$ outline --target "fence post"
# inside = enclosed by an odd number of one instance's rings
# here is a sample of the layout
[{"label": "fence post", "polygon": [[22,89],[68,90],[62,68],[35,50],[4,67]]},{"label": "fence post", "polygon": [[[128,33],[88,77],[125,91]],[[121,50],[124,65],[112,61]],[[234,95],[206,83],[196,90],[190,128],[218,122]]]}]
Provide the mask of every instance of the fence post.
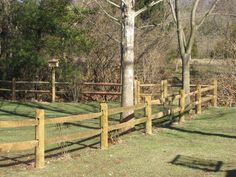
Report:
[{"label": "fence post", "polygon": [[44,120],[44,110],[37,109],[36,112],[36,118],[37,124],[35,130],[35,138],[38,142],[38,143],[35,149],[35,167],[38,168],[43,168],[45,163],[45,142],[44,127],[45,129]]},{"label": "fence post", "polygon": [[139,80],[135,80],[135,104],[139,104],[140,102],[140,81]]},{"label": "fence post", "polygon": [[52,67],[52,73],[51,78],[52,76],[51,80],[52,78],[51,83],[51,95],[52,93],[51,97],[52,96],[51,100],[52,98],[52,102],[55,102],[56,93],[55,82],[55,69],[56,68]]},{"label": "fence post", "polygon": [[108,107],[107,103],[102,103],[101,102],[100,107],[102,114],[100,122],[100,127],[102,131],[101,134],[101,149],[108,149]]},{"label": "fence post", "polygon": [[180,96],[180,104],[179,102],[180,106],[180,113],[179,122],[181,123],[185,122],[185,118],[184,114],[185,110],[185,91],[181,89],[179,92]]},{"label": "fence post", "polygon": [[197,86],[197,87],[196,101],[199,103],[196,105],[196,114],[201,114],[202,113],[201,106],[202,108],[202,103],[201,90],[201,86],[199,83]]},{"label": "fence post", "polygon": [[213,82],[214,87],[213,92],[213,99],[212,103],[213,101],[213,106],[216,107],[217,107],[217,96],[218,98],[217,93],[217,86],[218,88],[217,84],[217,80],[215,78]]},{"label": "fence post", "polygon": [[163,94],[165,100],[168,96],[168,80],[164,80],[163,83]]},{"label": "fence post", "polygon": [[146,106],[145,107],[145,116],[147,117],[146,126],[146,134],[151,135],[152,133],[152,109],[151,100],[151,96],[146,96],[145,99]]},{"label": "fence post", "polygon": [[15,101],[16,99],[16,81],[14,77],[12,80],[12,100]]},{"label": "fence post", "polygon": [[164,102],[164,80],[161,80],[161,86],[160,84],[161,87],[161,91],[160,89],[161,93],[161,101]]}]

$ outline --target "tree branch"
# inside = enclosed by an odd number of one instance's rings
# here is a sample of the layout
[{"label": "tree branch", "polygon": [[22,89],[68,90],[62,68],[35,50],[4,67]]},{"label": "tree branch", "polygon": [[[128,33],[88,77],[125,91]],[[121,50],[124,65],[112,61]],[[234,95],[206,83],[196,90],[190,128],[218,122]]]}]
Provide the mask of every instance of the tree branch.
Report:
[{"label": "tree branch", "polygon": [[193,47],[195,37],[196,29],[196,13],[199,3],[200,0],[195,0],[191,13],[191,30],[190,35],[187,46],[187,50],[186,50],[188,54],[190,54],[192,50],[192,45]]},{"label": "tree branch", "polygon": [[175,0],[175,11],[176,19],[177,31],[178,41],[179,45],[180,53],[182,57],[183,58],[185,54],[186,50],[185,45],[185,36],[182,26],[182,21],[180,16],[179,1],[180,0]]},{"label": "tree branch", "polygon": [[[103,33],[105,32],[100,30],[98,29],[96,29],[100,32],[99,33],[104,35],[108,37],[116,42],[120,44],[122,42],[118,40],[119,39],[114,38],[112,34],[107,33]],[[87,16],[82,13],[71,1],[71,5],[74,7],[77,13],[76,13],[76,15],[79,15],[77,14],[78,12],[79,14],[80,15],[79,18],[80,16],[87,17]],[[90,20],[88,20],[92,25],[96,25],[96,23]]]},{"label": "tree branch", "polygon": [[172,15],[175,22],[176,24],[177,21],[174,7],[171,1],[172,0],[168,0],[168,3],[171,9]]},{"label": "tree branch", "polygon": [[205,20],[212,12],[216,6],[219,1],[220,0],[215,0],[211,7],[205,14],[200,21],[201,22],[197,25],[197,29],[198,28],[203,24]]},{"label": "tree branch", "polygon": [[98,0],[95,0],[95,1],[101,9],[107,16],[108,17],[119,24],[121,24],[119,20],[110,14],[103,8],[101,4],[96,1]]},{"label": "tree branch", "polygon": [[107,36],[111,39],[118,43],[119,44],[121,44],[121,41],[113,37],[113,35],[106,33],[106,37]]},{"label": "tree branch", "polygon": [[[177,24],[177,19],[174,5],[173,4],[171,1],[172,0],[169,0],[168,3],[171,9],[172,15],[175,23]],[[185,34],[182,28],[182,33],[181,31],[183,38],[183,43],[185,49],[186,47],[186,39]]]},{"label": "tree branch", "polygon": [[136,11],[135,16],[135,17],[139,15],[148,9],[148,8],[153,7],[153,6],[158,4],[164,0],[159,0],[157,1],[153,1],[149,4],[140,9],[141,10]]},{"label": "tree branch", "polygon": [[191,16],[191,25],[193,28],[196,24],[196,21],[195,23],[196,19],[196,14],[197,8],[199,4],[199,0],[195,0],[195,2],[192,9]]},{"label": "tree branch", "polygon": [[120,9],[121,8],[120,5],[117,4],[109,0],[107,0],[105,1],[112,5]]},{"label": "tree branch", "polygon": [[209,15],[216,15],[225,16],[236,17],[236,14],[232,14],[222,13],[212,13]]}]

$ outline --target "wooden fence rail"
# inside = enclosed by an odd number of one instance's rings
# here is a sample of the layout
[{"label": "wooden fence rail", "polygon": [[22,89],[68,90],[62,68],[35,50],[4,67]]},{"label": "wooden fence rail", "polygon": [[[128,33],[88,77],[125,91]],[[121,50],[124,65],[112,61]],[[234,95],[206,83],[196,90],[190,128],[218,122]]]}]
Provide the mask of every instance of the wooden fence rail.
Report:
[{"label": "wooden fence rail", "polygon": [[[133,106],[113,108],[110,109],[106,103],[101,103],[99,112],[95,113],[86,114],[63,117],[45,119],[44,114],[44,110],[36,110],[36,120],[8,121],[0,121],[0,128],[11,128],[29,126],[35,126],[35,139],[30,141],[16,142],[8,143],[4,143],[0,144],[0,152],[8,152],[25,150],[35,148],[35,164],[36,168],[43,168],[45,164],[45,144],[52,144],[75,140],[77,139],[86,138],[97,135],[100,135],[100,145],[101,149],[107,149],[109,145],[108,143],[109,137],[109,132],[120,129],[131,127],[140,124],[145,123],[146,127],[146,134],[152,134],[152,121],[155,119],[159,119],[165,116],[176,114],[180,115],[179,116],[179,122],[185,122],[185,114],[189,105],[186,105],[185,99],[187,95],[194,97],[194,101],[191,102],[191,106],[196,109],[196,113],[200,114],[202,110],[202,104],[211,101],[213,106],[217,106],[217,82],[215,80],[214,84],[202,89],[202,85],[197,85],[196,90],[188,94],[185,93],[184,90],[180,90],[178,95],[176,95],[174,99],[179,100],[179,105],[173,108],[153,114],[153,106],[157,105],[163,102],[163,98],[152,100],[151,96],[145,96],[145,103],[140,103]],[[69,122],[85,121],[86,120],[94,119],[96,118],[100,119],[100,125],[99,129],[80,132],[72,133],[72,134],[53,137],[45,140],[45,125],[49,124],[53,124]],[[132,119],[132,120],[127,122],[109,125],[109,116],[133,110],[135,111],[140,109],[144,109],[144,117]],[[212,95],[202,96],[208,92],[211,92]],[[168,98],[168,94],[164,94]]]}]

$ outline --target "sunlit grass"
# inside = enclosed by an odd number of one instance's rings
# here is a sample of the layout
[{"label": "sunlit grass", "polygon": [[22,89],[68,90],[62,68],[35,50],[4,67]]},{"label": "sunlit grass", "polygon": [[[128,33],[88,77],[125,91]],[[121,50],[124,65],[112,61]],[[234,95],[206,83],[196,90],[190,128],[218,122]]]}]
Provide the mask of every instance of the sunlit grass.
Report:
[{"label": "sunlit grass", "polygon": [[[236,163],[236,108],[213,108],[206,111],[201,115],[194,116],[192,120],[188,121],[184,125],[166,126],[157,122],[153,129],[154,134],[151,136],[144,135],[143,130],[134,132],[119,138],[118,144],[112,145],[112,143],[107,151],[99,150],[99,136],[85,141],[80,141],[64,144],[69,146],[64,148],[60,145],[47,147],[47,155],[63,151],[67,155],[51,158],[46,158],[47,163],[45,168],[41,170],[34,169],[31,160],[29,164],[12,165],[9,167],[2,167],[0,175],[11,176],[84,176],[151,176],[163,177],[167,176],[180,177],[184,176],[195,177],[208,176],[206,177],[218,176],[235,175]],[[71,104],[56,103],[47,105],[42,104],[37,105],[37,107],[44,108],[48,117],[53,117],[90,112],[95,112],[99,110],[99,105],[95,103],[91,103],[86,105],[80,104]],[[28,128],[8,130],[1,129],[0,141],[12,141],[33,138],[35,130]],[[35,104],[31,103],[27,105],[20,105],[13,103],[3,103],[1,109],[2,110],[14,111],[17,113],[28,114],[30,119],[34,117],[34,113],[29,113],[35,110]],[[28,152],[13,154],[1,154],[0,161],[0,165],[15,163],[16,160],[26,162],[25,157],[19,156],[30,153]],[[96,120],[86,124],[82,122],[80,126],[68,125],[63,125],[62,133],[66,133],[88,129],[82,125],[97,126],[100,121]],[[60,135],[59,127],[55,126],[47,127],[47,136]],[[1,120],[12,119],[13,114],[4,115],[4,111],[0,117]],[[143,112],[138,112],[136,115],[142,116]],[[16,119],[24,117],[17,115]],[[29,159],[35,159],[32,154]],[[6,157],[15,158],[7,160]],[[49,150],[54,148],[59,148],[56,150]],[[117,106],[117,104],[112,104],[112,106]],[[118,115],[114,120],[118,120]],[[172,117],[167,117],[167,121]]]}]

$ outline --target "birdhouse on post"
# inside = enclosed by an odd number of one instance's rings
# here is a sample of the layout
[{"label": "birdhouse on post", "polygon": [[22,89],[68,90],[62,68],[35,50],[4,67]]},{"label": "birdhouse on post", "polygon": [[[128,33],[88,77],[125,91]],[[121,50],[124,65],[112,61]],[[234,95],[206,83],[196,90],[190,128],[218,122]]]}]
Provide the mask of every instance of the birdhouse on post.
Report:
[{"label": "birdhouse on post", "polygon": [[53,59],[49,61],[48,64],[48,65],[51,70],[51,101],[54,102],[55,102],[56,92],[56,90],[55,81],[56,83],[55,78],[55,71],[57,67],[58,69],[59,65],[59,60],[55,59]]},{"label": "birdhouse on post", "polygon": [[59,60],[57,59],[51,59],[53,60],[49,60],[48,64],[49,68],[58,68],[59,66]]}]

